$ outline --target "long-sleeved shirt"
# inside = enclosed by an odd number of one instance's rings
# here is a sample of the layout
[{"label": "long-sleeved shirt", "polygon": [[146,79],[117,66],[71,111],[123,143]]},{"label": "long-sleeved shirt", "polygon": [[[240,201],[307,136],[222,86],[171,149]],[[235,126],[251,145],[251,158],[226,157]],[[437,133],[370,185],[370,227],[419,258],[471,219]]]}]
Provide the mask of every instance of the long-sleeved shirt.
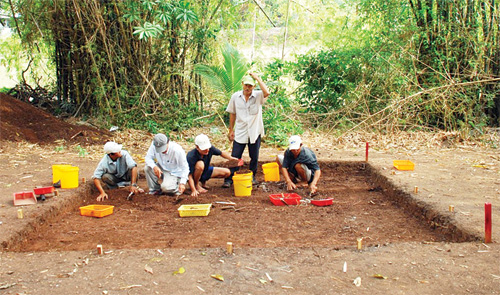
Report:
[{"label": "long-sleeved shirt", "polygon": [[166,153],[158,153],[152,142],[151,146],[150,146],[146,155],[145,160],[146,165],[152,169],[157,166],[163,171],[167,171],[171,173],[171,174],[180,178],[180,183],[185,184],[187,183],[189,172],[189,167],[184,149],[178,144],[174,142],[170,141],[168,144],[168,149]]}]

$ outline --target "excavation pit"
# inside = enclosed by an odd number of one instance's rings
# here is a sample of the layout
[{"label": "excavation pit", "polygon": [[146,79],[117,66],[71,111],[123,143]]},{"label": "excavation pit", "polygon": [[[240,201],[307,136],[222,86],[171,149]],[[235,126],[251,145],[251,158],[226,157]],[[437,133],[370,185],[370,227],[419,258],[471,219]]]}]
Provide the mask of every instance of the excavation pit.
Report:
[{"label": "excavation pit", "polygon": [[[221,188],[222,179],[208,180],[209,192],[196,198],[186,194],[177,199],[169,196],[134,195],[132,200],[127,200],[128,192],[124,189],[110,191],[110,199],[100,204],[115,206],[113,214],[102,218],[80,216],[79,207],[96,203],[96,190],[82,190],[82,194],[71,197],[70,204],[42,215],[27,229],[23,231],[4,248],[11,251],[61,251],[94,249],[99,244],[108,249],[205,248],[215,247],[224,248],[228,242],[232,242],[235,248],[306,247],[332,247],[337,249],[356,248],[361,237],[363,249],[395,243],[410,242],[462,242],[479,239],[455,226],[451,217],[439,214],[428,205],[413,198],[412,193],[399,189],[367,163],[357,162],[321,162],[322,176],[318,186],[320,193],[315,199],[334,198],[332,206],[319,207],[308,204],[293,206],[274,206],[269,199],[269,194],[286,193],[284,182],[265,182],[253,188],[251,197],[235,197],[233,189]],[[214,204],[207,217],[180,218],[177,209],[183,204]],[[308,189],[298,189],[296,193],[307,198]],[[262,170],[258,172],[258,179],[263,180]],[[235,202],[233,206],[216,202]],[[142,187],[146,186],[143,178],[139,183]]]}]

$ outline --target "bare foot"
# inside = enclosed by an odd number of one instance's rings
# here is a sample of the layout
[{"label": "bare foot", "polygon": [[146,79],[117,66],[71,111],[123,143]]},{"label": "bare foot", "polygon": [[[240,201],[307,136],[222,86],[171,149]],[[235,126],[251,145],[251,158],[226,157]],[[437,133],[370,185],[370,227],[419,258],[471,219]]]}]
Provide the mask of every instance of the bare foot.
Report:
[{"label": "bare foot", "polygon": [[209,192],[200,185],[198,185],[197,188],[196,188],[199,193],[204,193]]},{"label": "bare foot", "polygon": [[201,183],[201,186],[206,189],[210,189],[210,188],[207,184],[206,186],[206,182],[202,182],[204,183]]}]

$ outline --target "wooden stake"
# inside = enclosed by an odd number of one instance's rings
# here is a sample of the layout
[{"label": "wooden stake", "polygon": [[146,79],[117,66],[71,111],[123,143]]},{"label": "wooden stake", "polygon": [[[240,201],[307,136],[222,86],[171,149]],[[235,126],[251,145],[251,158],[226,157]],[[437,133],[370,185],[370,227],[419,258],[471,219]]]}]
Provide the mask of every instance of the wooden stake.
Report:
[{"label": "wooden stake", "polygon": [[233,243],[231,242],[227,242],[227,249],[226,247],[228,254],[233,254]]},{"label": "wooden stake", "polygon": [[368,162],[368,158],[369,148],[369,142],[366,142],[366,152],[365,161]]},{"label": "wooden stake", "polygon": [[357,238],[357,249],[360,250],[362,249],[362,239],[364,238]]},{"label": "wooden stake", "polygon": [[24,217],[23,213],[23,209],[21,208],[20,207],[17,211],[17,215],[18,219],[23,219]]},{"label": "wooden stake", "polygon": [[454,212],[454,205],[449,205],[449,210],[450,212]]},{"label": "wooden stake", "polygon": [[98,255],[102,255],[103,253],[103,249],[102,245],[98,244],[100,245],[97,245],[97,253]]},{"label": "wooden stake", "polygon": [[414,193],[418,193],[418,186],[415,186],[414,189]]},{"label": "wooden stake", "polygon": [[492,242],[491,238],[492,224],[491,205],[491,203],[485,203],[485,243],[490,243]]}]

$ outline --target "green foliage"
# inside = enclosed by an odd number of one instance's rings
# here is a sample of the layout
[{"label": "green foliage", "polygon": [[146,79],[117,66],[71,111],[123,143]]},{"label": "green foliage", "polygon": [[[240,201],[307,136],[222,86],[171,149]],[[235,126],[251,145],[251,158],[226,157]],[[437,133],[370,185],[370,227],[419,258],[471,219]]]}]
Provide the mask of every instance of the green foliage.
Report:
[{"label": "green foliage", "polygon": [[195,72],[203,77],[209,86],[227,98],[228,98],[235,92],[241,90],[241,80],[247,72],[249,68],[249,64],[244,57],[244,56],[239,53],[237,49],[232,46],[227,42],[224,47],[221,48],[221,52],[223,57],[223,62],[222,66],[214,65],[197,64],[194,68]]},{"label": "green foliage", "polygon": [[359,57],[361,53],[359,49],[350,50],[322,51],[317,53],[304,55],[299,57],[296,66],[296,79],[304,84],[298,91],[297,96],[302,106],[304,106],[308,112],[314,112],[325,113],[331,110],[337,109],[344,105],[344,101],[350,90],[356,87],[362,77],[362,62]]},{"label": "green foliage", "polygon": [[139,129],[143,129],[153,133],[163,132],[168,133],[171,131],[179,131],[188,129],[195,125],[195,119],[203,115],[203,114],[198,108],[196,104],[183,105],[175,96],[167,100],[167,104],[162,107],[163,111],[147,114],[141,109],[132,109],[118,118],[117,123],[118,124],[127,128]]},{"label": "green foliage", "polygon": [[288,141],[289,136],[296,134],[302,134],[303,130],[301,121],[293,115],[295,111],[291,100],[286,97],[282,91],[278,93],[271,93],[265,105],[263,112],[263,120],[266,131],[266,143],[282,146],[286,146]]},{"label": "green foliage", "polygon": [[75,149],[78,153],[79,157],[84,157],[89,154],[86,150],[86,149],[82,147],[79,145],[78,144],[75,148]]},{"label": "green foliage", "polygon": [[284,62],[280,60],[275,60],[266,66],[265,71],[262,77],[266,82],[271,93],[263,109],[263,120],[266,131],[266,143],[282,146],[287,146],[289,136],[303,133],[303,127],[301,122],[296,114],[297,104],[286,94],[287,84],[287,76],[293,71],[292,63]]},{"label": "green foliage", "polygon": [[138,26],[134,27],[134,31],[133,33],[134,35],[138,35],[139,39],[149,38],[153,38],[158,36],[164,29],[163,27],[158,24],[153,23],[145,22],[143,26]]},{"label": "green foliage", "polygon": [[63,145],[59,146],[57,146],[54,148],[55,152],[62,152],[65,148],[65,146]]}]

